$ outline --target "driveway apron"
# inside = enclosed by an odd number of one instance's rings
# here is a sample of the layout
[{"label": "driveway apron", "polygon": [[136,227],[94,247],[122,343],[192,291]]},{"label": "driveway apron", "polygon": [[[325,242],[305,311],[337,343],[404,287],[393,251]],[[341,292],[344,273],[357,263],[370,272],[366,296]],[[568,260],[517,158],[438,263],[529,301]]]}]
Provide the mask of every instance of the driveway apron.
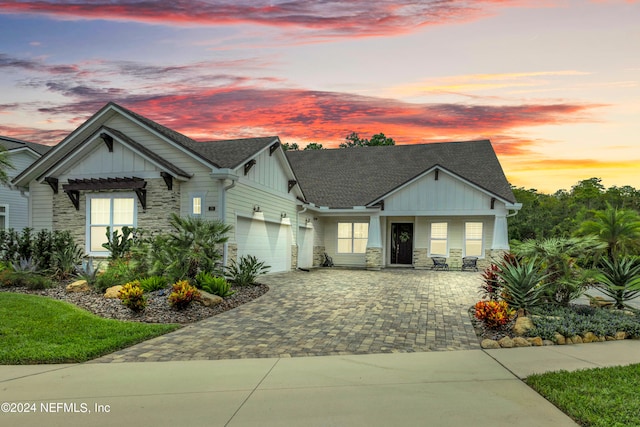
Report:
[{"label": "driveway apron", "polygon": [[299,271],[262,276],[259,281],[270,286],[269,292],[249,303],[170,333],[94,360],[100,362],[166,361],[310,356],[479,349],[480,345],[469,317],[469,309],[479,298],[478,291],[481,280],[480,273],[393,269],[375,271],[336,269],[319,269],[308,272]]}]

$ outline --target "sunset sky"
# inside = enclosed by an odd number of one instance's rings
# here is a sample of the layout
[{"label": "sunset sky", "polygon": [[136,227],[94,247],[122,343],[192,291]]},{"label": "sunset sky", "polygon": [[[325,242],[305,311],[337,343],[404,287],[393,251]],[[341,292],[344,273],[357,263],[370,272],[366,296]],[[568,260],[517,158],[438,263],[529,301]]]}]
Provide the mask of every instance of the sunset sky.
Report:
[{"label": "sunset sky", "polygon": [[491,139],[511,184],[550,193],[569,188],[580,180],[598,176],[606,187],[628,185],[640,188],[640,2],[627,0],[422,0],[336,0],[205,0],[143,1],[139,0],[43,1],[0,1],[0,135],[49,144],[55,144],[110,100],[198,140],[206,140],[279,135],[282,141],[303,146],[314,141],[328,148],[337,147],[352,130],[367,138],[381,131],[401,144]]}]

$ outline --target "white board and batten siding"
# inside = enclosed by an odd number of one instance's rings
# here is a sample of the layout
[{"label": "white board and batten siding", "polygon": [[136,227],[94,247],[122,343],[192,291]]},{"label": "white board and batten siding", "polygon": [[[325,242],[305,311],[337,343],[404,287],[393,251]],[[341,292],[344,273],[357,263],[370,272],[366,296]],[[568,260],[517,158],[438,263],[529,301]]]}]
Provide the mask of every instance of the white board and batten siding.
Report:
[{"label": "white board and batten siding", "polygon": [[[29,205],[28,195],[17,190],[11,190],[8,186],[0,185],[0,206],[4,207],[5,225],[6,229],[12,228],[16,230],[20,230],[29,226],[29,219],[28,215]],[[8,151],[8,157],[13,167],[7,170],[7,175],[10,180],[25,169],[35,161],[38,157],[26,149]]]},{"label": "white board and batten siding", "polygon": [[368,216],[351,216],[349,217],[327,217],[322,220],[324,232],[324,247],[328,255],[332,257],[335,265],[350,267],[364,267],[366,264],[366,253],[338,253],[338,223],[342,222],[351,223],[364,223],[369,224],[370,220]]},{"label": "white board and batten siding", "polygon": [[42,229],[52,230],[53,226],[53,192],[50,186],[45,183],[40,183],[34,180],[30,182],[29,186],[30,202],[30,207],[29,205],[31,222],[30,227],[37,231],[44,230]]},{"label": "white board and batten siding", "polygon": [[491,210],[491,195],[454,176],[440,171],[437,180],[433,171],[384,198],[385,208],[381,215],[387,216],[404,215],[490,215],[496,213],[496,208],[506,212],[503,202],[495,201],[494,210]]}]

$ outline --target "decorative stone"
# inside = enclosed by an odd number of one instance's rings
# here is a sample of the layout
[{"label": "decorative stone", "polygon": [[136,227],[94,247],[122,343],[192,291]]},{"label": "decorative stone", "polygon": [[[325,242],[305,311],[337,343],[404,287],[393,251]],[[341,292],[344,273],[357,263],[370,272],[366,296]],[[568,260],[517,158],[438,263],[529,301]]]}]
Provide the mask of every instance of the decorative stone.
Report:
[{"label": "decorative stone", "polygon": [[530,318],[526,317],[518,317],[513,328],[513,330],[514,334],[518,336],[522,336],[528,331],[534,327],[533,323]]},{"label": "decorative stone", "polygon": [[90,288],[86,280],[78,280],[66,286],[66,292],[72,293],[75,292],[86,292],[90,291]]},{"label": "decorative stone", "polygon": [[514,337],[513,340],[514,347],[530,347],[531,345],[531,343],[526,339],[522,337]]},{"label": "decorative stone", "polygon": [[617,339],[613,336],[606,336],[605,339],[607,341],[614,341]]},{"label": "decorative stone", "polygon": [[118,298],[120,292],[123,287],[124,286],[118,285],[115,286],[107,288],[105,294],[104,293],[104,298]]},{"label": "decorative stone", "polygon": [[578,335],[574,335],[571,339],[573,344],[582,344],[583,342],[582,337]]},{"label": "decorative stone", "polygon": [[543,340],[540,338],[542,337],[531,337],[526,339],[532,346],[542,346],[543,344]]},{"label": "decorative stone", "polygon": [[510,337],[506,336],[501,339],[498,342],[502,348],[512,348],[514,345],[513,341]]},{"label": "decorative stone", "polygon": [[615,337],[616,340],[622,340],[626,339],[626,332],[622,331],[618,331],[620,332],[616,332]]},{"label": "decorative stone", "polygon": [[552,346],[556,344],[553,341],[549,340],[543,340],[543,346]]},{"label": "decorative stone", "polygon": [[481,347],[484,349],[499,349],[500,345],[497,341],[489,339],[483,339],[481,343]]},{"label": "decorative stone", "polygon": [[604,336],[599,336],[598,339],[599,342],[604,342],[606,341],[606,337]]},{"label": "decorative stone", "polygon": [[590,332],[586,332],[582,337],[583,343],[587,343],[596,342],[598,341],[598,338],[594,333]]},{"label": "decorative stone", "polygon": [[200,303],[206,307],[209,307],[214,306],[220,304],[223,300],[223,298],[219,296],[211,294],[202,290],[200,290],[200,297],[198,300]]},{"label": "decorative stone", "polygon": [[557,332],[554,336],[554,341],[559,345],[564,345],[566,344],[566,340],[564,336],[558,333]]},{"label": "decorative stone", "polygon": [[603,308],[612,308],[615,302],[607,300],[601,296],[597,296],[595,297],[590,298],[590,306],[594,307]]}]

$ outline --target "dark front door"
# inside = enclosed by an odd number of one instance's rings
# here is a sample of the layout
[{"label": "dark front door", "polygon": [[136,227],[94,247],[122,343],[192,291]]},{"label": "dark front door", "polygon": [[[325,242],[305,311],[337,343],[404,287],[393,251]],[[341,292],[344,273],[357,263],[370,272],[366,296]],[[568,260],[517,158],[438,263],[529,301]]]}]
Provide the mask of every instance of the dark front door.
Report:
[{"label": "dark front door", "polygon": [[406,264],[411,265],[413,260],[413,224],[407,223],[391,223],[391,264]]}]

